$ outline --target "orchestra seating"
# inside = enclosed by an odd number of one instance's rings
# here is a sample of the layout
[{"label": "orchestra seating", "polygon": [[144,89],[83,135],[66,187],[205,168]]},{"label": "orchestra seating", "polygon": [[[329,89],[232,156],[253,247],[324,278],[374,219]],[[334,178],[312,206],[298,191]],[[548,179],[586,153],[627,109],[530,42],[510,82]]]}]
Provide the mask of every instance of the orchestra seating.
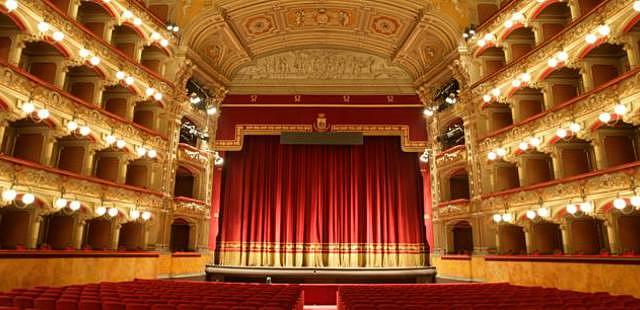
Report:
[{"label": "orchestra seating", "polygon": [[105,282],[97,284],[75,285],[60,287],[38,287],[31,289],[15,289],[8,293],[0,294],[0,309],[80,310],[221,310],[225,309],[238,310],[303,310],[303,298],[302,289],[297,285],[232,284],[151,280],[136,280],[131,282]]},{"label": "orchestra seating", "polygon": [[391,309],[413,310],[424,309],[485,309],[489,310],[508,309],[586,309],[640,309],[640,299],[636,299],[630,296],[613,296],[606,293],[581,293],[550,288],[513,286],[508,284],[499,283],[495,284],[463,284],[397,285],[353,286],[340,287],[338,291],[338,310]]}]

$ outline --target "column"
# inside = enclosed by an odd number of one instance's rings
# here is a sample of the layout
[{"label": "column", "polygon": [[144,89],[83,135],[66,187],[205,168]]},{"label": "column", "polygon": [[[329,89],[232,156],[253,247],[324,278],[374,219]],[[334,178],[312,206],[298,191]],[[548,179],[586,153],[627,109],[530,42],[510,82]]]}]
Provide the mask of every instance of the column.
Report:
[{"label": "column", "polygon": [[420,170],[422,176],[423,190],[423,197],[424,219],[426,238],[429,247],[429,251],[432,252],[435,246],[434,241],[433,216],[433,204],[431,189],[431,180],[430,173],[428,165],[421,165]]},{"label": "column", "polygon": [[603,224],[606,228],[607,237],[606,242],[608,240],[610,253],[615,254],[622,254],[622,249],[620,248],[619,235],[619,231],[617,223],[617,217],[610,212],[607,216]]},{"label": "column", "polygon": [[72,244],[74,249],[80,249],[82,248],[82,244],[84,232],[85,224],[86,226],[86,221],[82,219],[77,219],[75,225],[73,235],[73,239]]},{"label": "column", "polygon": [[570,223],[569,223],[565,220],[562,221],[564,222],[560,224],[561,233],[562,237],[563,249],[564,254],[571,254],[573,253],[573,249],[571,245],[572,243],[572,237],[570,231]]}]

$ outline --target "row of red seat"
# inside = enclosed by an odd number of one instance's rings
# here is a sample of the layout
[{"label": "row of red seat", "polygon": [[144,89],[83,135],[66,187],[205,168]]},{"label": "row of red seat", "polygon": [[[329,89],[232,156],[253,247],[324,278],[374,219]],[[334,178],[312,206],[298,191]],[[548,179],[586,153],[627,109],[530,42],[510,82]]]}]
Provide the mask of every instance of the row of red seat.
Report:
[{"label": "row of red seat", "polygon": [[137,280],[129,282],[105,282],[97,284],[79,285],[60,287],[37,287],[30,289],[16,289],[8,293],[0,294],[0,309],[78,310],[220,310],[224,309],[243,310],[302,310],[304,302],[302,289],[297,285],[236,284],[149,280]]},{"label": "row of red seat", "polygon": [[514,286],[504,283],[495,284],[447,284],[425,285],[395,285],[363,286],[358,287],[346,286],[338,289],[338,309],[347,310],[380,309],[406,309],[410,310],[425,309],[484,309],[488,310],[505,309],[640,309],[640,299],[636,299],[631,296],[613,296],[607,293],[581,293],[550,288]]}]

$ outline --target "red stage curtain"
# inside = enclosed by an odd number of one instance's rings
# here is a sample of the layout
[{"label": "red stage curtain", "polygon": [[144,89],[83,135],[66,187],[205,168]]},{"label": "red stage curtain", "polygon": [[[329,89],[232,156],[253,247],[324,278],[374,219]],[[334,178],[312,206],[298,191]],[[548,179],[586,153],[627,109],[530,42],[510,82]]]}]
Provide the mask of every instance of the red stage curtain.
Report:
[{"label": "red stage curtain", "polygon": [[424,232],[422,184],[416,153],[402,153],[398,137],[365,137],[365,145],[343,146],[315,145],[280,145],[278,136],[254,136],[245,138],[243,150],[238,152],[228,152],[225,159],[220,227],[217,251],[217,263],[224,265],[255,266],[333,267],[385,267],[422,266],[427,263],[427,249]]}]

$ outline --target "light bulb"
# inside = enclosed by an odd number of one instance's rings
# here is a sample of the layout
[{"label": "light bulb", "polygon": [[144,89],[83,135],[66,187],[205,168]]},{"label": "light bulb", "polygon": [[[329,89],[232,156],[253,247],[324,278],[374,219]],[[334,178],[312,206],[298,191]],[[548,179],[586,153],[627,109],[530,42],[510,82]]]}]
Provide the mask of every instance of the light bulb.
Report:
[{"label": "light bulb", "polygon": [[132,85],[134,82],[135,81],[133,77],[129,76],[125,78],[125,84],[130,85]]},{"label": "light bulb", "polygon": [[175,33],[179,32],[180,29],[179,26],[178,27],[177,25],[173,27],[173,32]]},{"label": "light bulb", "polygon": [[118,215],[119,211],[116,207],[112,207],[108,209],[108,214],[110,217],[114,217]]},{"label": "light bulb", "polygon": [[89,61],[91,65],[96,66],[100,64],[101,60],[98,56],[95,56],[91,57]]},{"label": "light bulb", "polygon": [[569,57],[568,53],[564,51],[561,51],[556,54],[556,58],[560,61],[563,62],[567,61]]},{"label": "light bulb", "polygon": [[556,131],[556,136],[562,139],[563,138],[567,137],[568,135],[568,133],[566,129],[562,128],[561,128]]},{"label": "light bulb", "polygon": [[105,142],[110,145],[111,145],[115,143],[116,143],[116,137],[110,134],[105,137]]},{"label": "light bulb", "polygon": [[35,200],[35,195],[31,193],[25,193],[24,195],[23,193],[21,200],[24,204],[28,205],[34,202]]},{"label": "light bulb", "polygon": [[497,223],[500,223],[502,220],[502,216],[499,214],[494,214],[493,217],[493,221]]},{"label": "light bulb", "polygon": [[4,5],[8,12],[12,12],[13,10],[17,9],[18,5],[18,2],[15,0],[9,0],[5,1]]},{"label": "light bulb", "polygon": [[220,157],[221,156],[216,156],[214,159],[214,165],[219,167],[223,165],[224,163],[224,158]]},{"label": "light bulb", "polygon": [[79,51],[79,56],[83,58],[85,58],[89,56],[90,55],[90,51],[84,48],[81,48]]},{"label": "light bulb", "polygon": [[130,213],[130,217],[132,220],[136,220],[140,217],[141,213],[139,210],[131,210]]},{"label": "light bulb", "polygon": [[157,91],[154,88],[150,87],[148,87],[145,91],[146,96],[151,96]]},{"label": "light bulb", "polygon": [[[217,112],[217,108],[214,106],[207,108],[207,111],[206,111],[208,115],[215,115]],[[431,111],[431,116],[432,114],[433,116],[433,111],[429,110]],[[430,116],[430,115],[427,115],[425,111],[425,115]]]},{"label": "light bulb", "polygon": [[639,207],[640,205],[640,196],[636,195],[635,195],[631,197],[630,200],[631,205],[635,207]]},{"label": "light bulb", "polygon": [[151,35],[150,38],[155,41],[155,40],[159,40],[160,38],[160,37],[159,33],[158,33],[154,31]]},{"label": "light bulb", "polygon": [[163,47],[167,47],[169,45],[169,41],[166,39],[161,39],[160,41],[160,45]]},{"label": "light bulb", "polygon": [[496,153],[492,151],[493,152],[489,152],[487,155],[487,156],[489,160],[493,160],[497,159],[497,155]]},{"label": "light bulb", "polygon": [[133,15],[131,11],[127,10],[126,10],[122,12],[122,15],[121,15],[123,19],[129,19],[133,17]]},{"label": "light bulb", "polygon": [[549,216],[550,214],[550,210],[547,208],[542,207],[537,210],[537,213],[539,216],[544,218]]},{"label": "light bulb", "polygon": [[531,75],[529,73],[525,72],[526,73],[522,73],[519,78],[522,82],[526,82],[525,83],[530,81],[531,79]]},{"label": "light bulb", "polygon": [[614,209],[615,208],[619,210],[623,210],[622,209],[626,208],[627,204],[626,200],[622,198],[616,198],[613,202]]},{"label": "light bulb", "polygon": [[152,214],[148,211],[143,211],[141,217],[142,215],[142,219],[146,221],[150,219]]},{"label": "light bulb", "polygon": [[523,13],[521,12],[516,12],[512,15],[511,19],[515,21],[520,21],[525,19],[525,17]]},{"label": "light bulb", "polygon": [[50,24],[46,22],[42,21],[38,23],[37,26],[38,31],[42,32],[46,32],[50,30]]},{"label": "light bulb", "polygon": [[492,41],[496,38],[495,37],[492,33],[487,33],[483,38],[484,40],[488,41]]},{"label": "light bulb", "polygon": [[80,209],[81,207],[81,203],[79,201],[75,200],[74,200],[69,203],[69,207],[72,211],[76,211]]},{"label": "light bulb", "polygon": [[60,197],[61,198],[57,198],[54,204],[57,209],[61,209],[65,207],[66,207],[67,203],[68,203],[67,199]]},{"label": "light bulb", "polygon": [[482,46],[486,45],[486,41],[483,39],[481,39],[477,41],[477,45],[480,47],[484,47]]},{"label": "light bulb", "polygon": [[158,101],[162,100],[163,96],[161,93],[157,92],[153,95],[153,98]]},{"label": "light bulb", "polygon": [[593,212],[594,208],[593,204],[589,202],[582,202],[579,207],[581,208],[579,209],[586,213],[590,213]]},{"label": "light bulb", "polygon": [[30,114],[34,112],[35,110],[35,105],[31,102],[29,101],[24,103],[21,108],[24,113]]},{"label": "light bulb", "polygon": [[533,137],[529,139],[529,144],[530,144],[535,147],[538,147],[542,142],[543,141],[539,138],[537,137]]},{"label": "light bulb", "polygon": [[513,215],[509,213],[506,213],[502,215],[502,217],[503,221],[508,222],[512,222],[513,220]]},{"label": "light bulb", "polygon": [[58,42],[63,40],[65,36],[64,33],[60,32],[61,31],[57,31],[53,33],[52,37],[55,41],[59,41]]},{"label": "light bulb", "polygon": [[38,118],[42,120],[47,119],[50,115],[50,113],[48,109],[44,108],[39,110],[38,110],[37,114]]},{"label": "light bulb", "polygon": [[16,198],[17,194],[17,192],[13,189],[7,189],[2,192],[2,197],[3,201],[7,202],[11,202],[12,201]]},{"label": "light bulb", "polygon": [[530,145],[526,142],[521,142],[519,145],[519,149],[523,151],[524,151],[528,150],[529,146]]},{"label": "light bulb", "polygon": [[153,158],[152,159],[157,157],[157,151],[153,149],[149,149],[151,150],[148,150],[147,155],[149,158]]},{"label": "light bulb", "polygon": [[526,212],[526,216],[531,220],[535,219],[537,217],[537,213],[535,211],[531,210],[530,210]]},{"label": "light bulb", "polygon": [[556,58],[553,58],[549,59],[547,63],[549,67],[554,68],[558,66],[558,60]]},{"label": "light bulb", "polygon": [[609,35],[611,30],[609,26],[607,25],[599,25],[597,29],[598,33],[602,36],[606,36]]},{"label": "light bulb", "polygon": [[140,157],[142,157],[146,155],[147,151],[144,147],[138,147],[136,150],[137,155]]},{"label": "light bulb", "polygon": [[619,115],[624,115],[627,111],[627,107],[623,104],[616,104],[614,108],[614,112]]},{"label": "light bulb", "polygon": [[492,96],[488,94],[484,94],[482,98],[485,103],[489,103],[492,99]]},{"label": "light bulb", "polygon": [[635,11],[640,12],[640,0],[636,1],[633,4],[633,8]]},{"label": "light bulb", "polygon": [[95,211],[96,215],[101,216],[103,216],[107,211],[106,207],[102,206],[98,206],[100,207],[97,207]]},{"label": "light bulb", "polygon": [[501,92],[500,88],[495,88],[491,90],[491,94],[495,97],[499,97],[501,93]]},{"label": "light bulb", "polygon": [[122,71],[117,71],[115,76],[116,76],[117,79],[120,80],[124,79],[126,76],[126,74]]},{"label": "light bulb", "polygon": [[605,124],[610,122],[612,118],[610,114],[605,112],[606,113],[601,113],[598,117],[599,121],[600,121]]},{"label": "light bulb", "polygon": [[90,134],[91,130],[89,127],[85,126],[81,126],[79,130],[80,135],[83,136],[88,136]]},{"label": "light bulb", "polygon": [[510,20],[506,20],[504,24],[504,27],[507,28],[511,28],[513,25],[513,21],[509,19]]},{"label": "light bulb", "polygon": [[576,205],[574,204],[568,204],[566,207],[566,211],[570,214],[575,214],[578,210]]},{"label": "light bulb", "polygon": [[594,44],[597,40],[597,36],[594,34],[588,34],[587,36],[586,34],[585,41],[589,44]]},{"label": "light bulb", "polygon": [[118,140],[116,143],[116,147],[119,149],[121,149],[125,147],[126,146],[126,142],[123,140]]},{"label": "light bulb", "polygon": [[520,79],[516,79],[514,80],[513,80],[511,84],[513,88],[518,88],[522,85],[522,81],[518,80]]},{"label": "light bulb", "polygon": [[500,148],[496,150],[497,155],[501,157],[505,156],[507,153],[506,149],[502,148]]},{"label": "light bulb", "polygon": [[578,133],[581,129],[581,125],[575,122],[572,122],[569,126],[570,130],[574,133]]},{"label": "light bulb", "polygon": [[77,122],[73,120],[72,120],[67,123],[67,129],[70,131],[74,131],[79,127]]},{"label": "light bulb", "polygon": [[142,20],[141,19],[136,17],[135,19],[134,17],[133,24],[136,26],[140,26],[142,24]]}]

